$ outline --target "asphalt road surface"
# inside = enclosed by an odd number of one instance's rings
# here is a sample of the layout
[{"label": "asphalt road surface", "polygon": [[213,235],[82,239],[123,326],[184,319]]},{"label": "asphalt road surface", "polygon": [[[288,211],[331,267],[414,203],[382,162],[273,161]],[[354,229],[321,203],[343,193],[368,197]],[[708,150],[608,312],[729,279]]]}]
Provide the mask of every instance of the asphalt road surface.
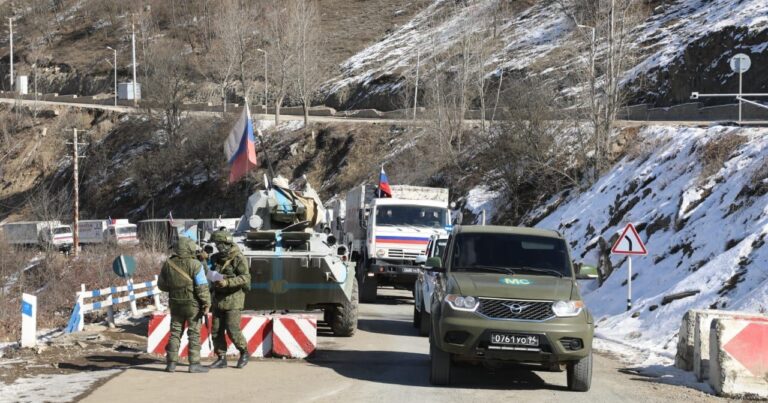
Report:
[{"label": "asphalt road surface", "polygon": [[481,366],[460,366],[452,372],[452,387],[434,387],[429,384],[428,338],[418,337],[411,323],[413,305],[408,291],[380,290],[378,304],[362,304],[358,332],[352,338],[338,338],[331,336],[328,330],[320,327],[318,352],[307,361],[271,359],[251,361],[242,371],[234,368],[212,370],[207,374],[188,374],[184,365],[176,374],[167,374],[159,364],[132,367],[97,388],[83,399],[87,402],[184,401],[228,402],[245,401],[282,402],[459,402],[474,401],[488,403],[514,400],[566,402],[667,401],[715,401],[720,399],[689,388],[660,383],[656,380],[621,371],[625,368],[620,362],[603,355],[596,355],[591,391],[584,393],[566,391],[566,373],[535,371],[525,368],[487,369]]}]

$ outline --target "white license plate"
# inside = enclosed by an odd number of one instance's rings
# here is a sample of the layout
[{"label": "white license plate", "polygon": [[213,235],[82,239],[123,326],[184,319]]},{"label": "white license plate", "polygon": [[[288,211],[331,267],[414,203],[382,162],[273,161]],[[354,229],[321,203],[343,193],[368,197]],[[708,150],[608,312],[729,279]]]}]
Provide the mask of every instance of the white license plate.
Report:
[{"label": "white license plate", "polygon": [[419,270],[416,268],[403,268],[402,271],[404,273],[418,273]]},{"label": "white license plate", "polygon": [[539,346],[539,336],[535,335],[519,335],[515,334],[495,333],[491,333],[490,340],[491,344],[502,345],[518,346],[537,347]]}]

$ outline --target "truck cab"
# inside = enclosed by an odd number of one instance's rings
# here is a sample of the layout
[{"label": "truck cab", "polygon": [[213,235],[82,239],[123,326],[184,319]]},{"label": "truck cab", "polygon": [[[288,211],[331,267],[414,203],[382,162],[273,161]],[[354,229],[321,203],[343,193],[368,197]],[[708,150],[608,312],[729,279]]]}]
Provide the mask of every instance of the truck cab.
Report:
[{"label": "truck cab", "polygon": [[44,229],[40,232],[40,236],[41,244],[50,245],[59,250],[66,251],[70,250],[73,245],[73,233],[71,227],[68,225],[54,225],[56,226],[51,226]]},{"label": "truck cab", "polygon": [[139,244],[139,240],[137,234],[137,226],[134,224],[117,223],[119,224],[110,225],[106,232],[106,240],[108,242],[120,245],[132,245],[134,246]]},{"label": "truck cab", "polygon": [[379,198],[372,194],[366,194],[364,186],[353,190],[347,196],[345,220],[345,242],[351,250],[353,260],[358,262],[358,280],[361,284],[361,302],[375,302],[378,286],[391,286],[412,291],[421,267],[415,260],[426,253],[426,248],[432,236],[445,236],[452,227],[450,213],[448,206],[448,189],[398,185],[392,186],[393,198]]}]

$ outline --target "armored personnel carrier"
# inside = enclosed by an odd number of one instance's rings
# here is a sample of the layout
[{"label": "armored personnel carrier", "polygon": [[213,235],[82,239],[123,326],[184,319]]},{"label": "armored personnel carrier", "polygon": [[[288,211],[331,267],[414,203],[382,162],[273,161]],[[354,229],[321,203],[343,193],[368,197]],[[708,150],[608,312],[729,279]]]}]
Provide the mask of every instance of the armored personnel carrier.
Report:
[{"label": "armored personnel carrier", "polygon": [[269,189],[259,190],[249,197],[244,215],[235,232],[235,241],[249,261],[252,285],[245,299],[245,310],[273,311],[308,310],[323,309],[324,318],[336,336],[352,336],[357,326],[358,314],[358,285],[355,275],[355,263],[349,260],[347,247],[337,244],[335,236],[316,230],[324,225],[325,211],[317,194],[308,183],[302,192],[290,190],[284,178],[276,178]]}]

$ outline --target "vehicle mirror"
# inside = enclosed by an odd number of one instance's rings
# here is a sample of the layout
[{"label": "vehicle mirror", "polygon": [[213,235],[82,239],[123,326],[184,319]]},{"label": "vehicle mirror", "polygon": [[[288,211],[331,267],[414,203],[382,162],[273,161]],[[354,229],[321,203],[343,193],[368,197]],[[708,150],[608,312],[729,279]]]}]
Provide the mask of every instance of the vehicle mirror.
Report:
[{"label": "vehicle mirror", "polygon": [[427,261],[427,256],[425,255],[420,255],[416,257],[415,262],[417,264],[425,264]]},{"label": "vehicle mirror", "polygon": [[598,278],[598,273],[596,267],[588,264],[579,263],[575,265],[576,269],[576,278],[579,280],[593,280]]},{"label": "vehicle mirror", "polygon": [[425,265],[434,269],[437,268],[442,268],[442,265],[443,266],[441,257],[435,256],[434,257],[430,257],[426,260]]}]

